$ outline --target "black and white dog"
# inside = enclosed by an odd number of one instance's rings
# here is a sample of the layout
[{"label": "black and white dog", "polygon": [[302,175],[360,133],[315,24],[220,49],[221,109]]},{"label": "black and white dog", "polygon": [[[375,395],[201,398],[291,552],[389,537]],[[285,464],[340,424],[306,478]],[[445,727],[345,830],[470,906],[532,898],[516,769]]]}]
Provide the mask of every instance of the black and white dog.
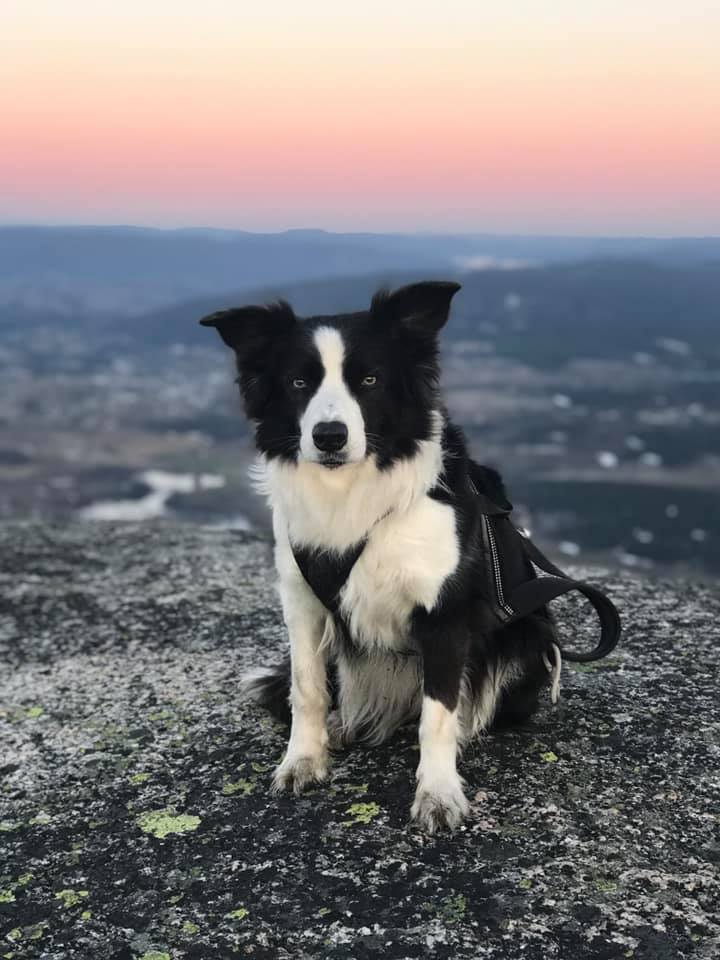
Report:
[{"label": "black and white dog", "polygon": [[369,310],[347,315],[297,318],[288,303],[226,310],[204,319],[236,354],[240,388],[248,416],[254,424],[262,486],[272,508],[281,599],[290,639],[291,659],[275,668],[259,671],[246,681],[249,694],[270,708],[291,705],[292,723],[288,749],[274,776],[275,790],[300,789],[328,776],[329,744],[361,737],[380,743],[405,721],[419,717],[420,757],[412,816],[428,829],[457,826],[469,810],[455,762],[461,744],[490,727],[526,719],[534,710],[553,663],[560,670],[552,620],[544,609],[508,626],[491,625],[477,587],[486,560],[479,548],[478,491],[503,506],[507,500],[499,474],[470,460],[461,430],[449,421],[439,394],[438,337],[459,284],[448,282],[424,282],[374,296]]}]

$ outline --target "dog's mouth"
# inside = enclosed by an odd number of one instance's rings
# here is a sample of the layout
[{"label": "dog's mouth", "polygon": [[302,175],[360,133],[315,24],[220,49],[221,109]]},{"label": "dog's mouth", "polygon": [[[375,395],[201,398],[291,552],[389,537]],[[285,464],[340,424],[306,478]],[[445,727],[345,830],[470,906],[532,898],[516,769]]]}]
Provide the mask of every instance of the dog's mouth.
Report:
[{"label": "dog's mouth", "polygon": [[347,459],[345,457],[333,456],[325,456],[318,461],[319,464],[324,467],[330,469],[336,469],[343,466],[347,463]]}]

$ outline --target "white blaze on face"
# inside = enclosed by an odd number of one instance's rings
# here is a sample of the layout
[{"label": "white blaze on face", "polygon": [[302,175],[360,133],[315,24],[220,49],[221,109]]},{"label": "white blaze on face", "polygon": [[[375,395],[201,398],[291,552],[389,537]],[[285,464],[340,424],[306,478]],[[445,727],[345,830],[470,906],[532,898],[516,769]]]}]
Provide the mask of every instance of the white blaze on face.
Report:
[{"label": "white blaze on face", "polygon": [[361,408],[350,392],[343,378],[344,344],[341,334],[335,328],[321,327],[314,333],[314,341],[319,353],[324,372],[323,378],[316,392],[310,401],[300,421],[301,440],[300,451],[303,459],[316,462],[319,458],[319,452],[315,446],[312,434],[316,425],[322,422],[337,421],[344,423],[348,431],[348,442],[341,452],[349,463],[363,460],[366,453],[366,442],[364,424]]}]

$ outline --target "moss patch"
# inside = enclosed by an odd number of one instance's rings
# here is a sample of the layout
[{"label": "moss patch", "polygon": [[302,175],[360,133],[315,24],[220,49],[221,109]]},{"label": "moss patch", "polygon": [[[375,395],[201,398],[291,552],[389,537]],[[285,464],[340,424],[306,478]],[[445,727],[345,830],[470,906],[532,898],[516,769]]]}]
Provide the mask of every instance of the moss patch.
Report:
[{"label": "moss patch", "polygon": [[228,781],[223,784],[222,793],[227,796],[230,796],[238,794],[242,796],[248,796],[252,794],[255,789],[256,784],[255,783],[245,779],[240,779],[240,780],[233,782]]},{"label": "moss patch", "polygon": [[351,815],[352,819],[347,821],[343,821],[343,826],[348,826],[356,824],[369,824],[380,812],[380,808],[378,804],[374,802],[366,803],[353,803],[345,812]]},{"label": "moss patch", "polygon": [[139,785],[147,781],[150,777],[150,773],[144,772],[139,772],[128,777],[129,782],[133,785]]},{"label": "moss patch", "polygon": [[78,904],[83,899],[88,897],[88,890],[80,890],[76,891],[71,889],[65,889],[55,893],[55,898],[62,901],[63,906],[68,909]]},{"label": "moss patch", "polygon": [[595,889],[601,893],[610,893],[614,892],[618,889],[618,885],[615,881],[605,878],[597,878],[594,882]]},{"label": "moss patch", "polygon": [[50,823],[52,819],[45,811],[39,811],[37,815],[28,822],[32,825],[45,825]]},{"label": "moss patch", "polygon": [[236,909],[226,914],[226,918],[236,920],[241,920],[245,918],[248,914],[248,910],[243,906],[241,906]]},{"label": "moss patch", "polygon": [[195,831],[202,821],[198,816],[182,814],[177,815],[167,808],[143,813],[137,819],[137,824],[142,831],[161,839],[171,834],[181,834]]},{"label": "moss patch", "polygon": [[262,774],[269,772],[272,768],[272,764],[266,764],[253,761],[251,764],[251,768],[255,773]]}]

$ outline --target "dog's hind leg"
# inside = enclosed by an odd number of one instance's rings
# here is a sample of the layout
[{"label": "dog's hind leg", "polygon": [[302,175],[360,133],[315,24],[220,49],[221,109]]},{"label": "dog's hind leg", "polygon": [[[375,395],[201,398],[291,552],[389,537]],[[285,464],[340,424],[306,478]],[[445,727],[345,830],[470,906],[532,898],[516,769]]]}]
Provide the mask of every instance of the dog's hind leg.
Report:
[{"label": "dog's hind leg", "polygon": [[492,721],[493,730],[517,725],[526,722],[538,709],[539,695],[548,682],[548,672],[543,663],[538,660],[531,663],[526,662],[518,667],[509,681],[500,691]]},{"label": "dog's hind leg", "polygon": [[525,722],[537,711],[540,694],[552,677],[552,697],[556,701],[559,687],[559,652],[554,644],[555,632],[552,620],[546,613],[536,613],[497,631],[490,636],[477,638],[472,647],[463,695],[463,704],[467,731],[471,736],[493,728],[507,727]]}]

